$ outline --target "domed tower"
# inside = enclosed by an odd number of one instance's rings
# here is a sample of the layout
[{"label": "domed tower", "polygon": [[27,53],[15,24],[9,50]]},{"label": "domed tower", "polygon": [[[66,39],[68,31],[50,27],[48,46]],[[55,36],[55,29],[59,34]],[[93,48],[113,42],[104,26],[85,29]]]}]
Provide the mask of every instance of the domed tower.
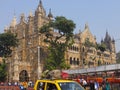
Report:
[{"label": "domed tower", "polygon": [[114,39],[112,40],[110,36],[106,30],[106,35],[104,39],[104,43],[105,43],[107,49],[110,50],[110,51],[115,53],[115,40]]}]

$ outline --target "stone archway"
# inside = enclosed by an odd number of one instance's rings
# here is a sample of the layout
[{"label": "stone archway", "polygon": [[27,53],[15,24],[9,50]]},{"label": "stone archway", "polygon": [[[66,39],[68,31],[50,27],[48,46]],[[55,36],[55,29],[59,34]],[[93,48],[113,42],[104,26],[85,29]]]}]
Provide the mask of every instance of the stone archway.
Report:
[{"label": "stone archway", "polygon": [[24,81],[29,81],[28,72],[26,70],[22,70],[19,74],[19,81],[23,82]]}]

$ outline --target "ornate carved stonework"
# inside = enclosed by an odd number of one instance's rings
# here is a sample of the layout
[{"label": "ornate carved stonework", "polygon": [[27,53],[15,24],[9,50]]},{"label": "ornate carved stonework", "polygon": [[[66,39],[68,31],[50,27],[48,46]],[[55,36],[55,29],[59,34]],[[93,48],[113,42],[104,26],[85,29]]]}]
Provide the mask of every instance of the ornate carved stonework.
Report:
[{"label": "ornate carved stonework", "polygon": [[[15,48],[14,49],[11,57],[8,58],[9,63],[8,76],[8,80],[11,81],[15,81],[32,80],[34,81],[39,78],[38,73],[38,66],[39,65],[42,71],[44,63],[44,61],[46,54],[47,46],[43,41],[44,36],[38,33],[38,29],[43,25],[51,20],[53,17],[51,13],[51,10],[48,16],[46,16],[46,12],[43,7],[41,0],[34,14],[30,13],[28,17],[28,20],[26,20],[24,14],[22,14],[20,18],[20,22],[18,22],[17,24],[15,16],[10,26],[10,28],[8,29],[5,29],[6,33],[9,30],[13,33],[16,34],[17,34],[19,41],[19,46]],[[70,64],[71,68],[81,68],[92,67],[104,64],[109,64],[116,63],[115,44],[114,42],[110,41],[110,42],[106,44],[109,45],[110,49],[109,47],[105,52],[102,52],[94,47],[93,46],[89,47],[85,46],[84,44],[86,40],[88,40],[95,45],[96,45],[96,37],[92,35],[89,29],[88,24],[85,24],[85,30],[84,28],[83,32],[79,32],[79,33],[74,35],[74,39],[75,43],[69,48],[68,49],[65,54],[66,63]],[[40,47],[40,52],[37,51],[39,51],[38,46]],[[38,65],[38,60],[41,62]],[[106,36],[107,39],[108,35],[108,33]]]}]

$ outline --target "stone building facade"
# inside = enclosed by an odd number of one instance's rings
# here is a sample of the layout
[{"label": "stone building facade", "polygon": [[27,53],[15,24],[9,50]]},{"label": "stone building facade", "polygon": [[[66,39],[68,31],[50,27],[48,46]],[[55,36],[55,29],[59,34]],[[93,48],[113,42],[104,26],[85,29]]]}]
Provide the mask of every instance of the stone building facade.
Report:
[{"label": "stone building facade", "polygon": [[[46,13],[46,12],[42,4],[42,1],[40,0],[36,10],[35,10],[34,14],[30,13],[27,19],[27,21],[23,13],[21,16],[19,22],[17,22],[15,15],[9,27],[4,30],[6,32],[10,30],[12,33],[17,34],[17,38],[19,39],[19,46],[15,48],[14,49],[12,53],[11,57],[7,58],[8,62],[7,61],[8,67],[8,81],[17,81],[32,80],[34,81],[39,78],[42,71],[43,70],[44,60],[46,56],[47,50],[47,43],[46,45],[43,41],[44,36],[39,33],[38,31],[41,26],[47,23],[54,18],[50,10],[47,16]],[[113,38],[112,40],[107,31],[104,40],[101,40],[101,43],[105,43],[107,47],[106,46],[107,49],[103,52],[102,52],[94,47],[95,46],[88,47],[84,44],[86,40],[90,40],[88,41],[95,45],[97,44],[96,39],[96,37],[91,34],[93,33],[90,32],[88,24],[85,24],[85,27],[83,31],[81,33],[81,31],[77,34],[74,35],[74,41],[75,43],[69,48],[68,49],[65,54],[66,63],[70,64],[70,68],[81,68],[94,67],[100,65],[107,64],[111,64],[116,63],[116,60],[115,43]]]}]

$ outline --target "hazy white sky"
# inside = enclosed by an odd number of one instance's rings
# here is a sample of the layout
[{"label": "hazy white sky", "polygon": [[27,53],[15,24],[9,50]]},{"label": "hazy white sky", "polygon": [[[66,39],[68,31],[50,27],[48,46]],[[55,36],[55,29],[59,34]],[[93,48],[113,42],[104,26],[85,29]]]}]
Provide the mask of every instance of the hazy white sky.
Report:
[{"label": "hazy white sky", "polygon": [[[75,24],[76,22],[76,27],[75,31],[76,33],[80,31],[79,30],[83,31],[86,22],[87,23],[88,23],[91,33],[96,36],[98,42],[100,42],[101,39],[105,37],[106,30],[112,38],[114,38],[116,42],[116,47],[117,53],[120,49],[120,40],[117,39],[120,39],[120,0],[42,0],[43,5],[46,12],[48,14],[50,7],[54,16],[65,16],[65,17],[74,21]],[[33,14],[39,3],[39,0],[0,0],[0,32],[2,33],[4,29],[5,26],[9,26],[10,23],[14,15],[17,17],[17,21],[19,22],[20,17],[21,13],[25,13],[26,19],[27,17],[32,10]]]}]

